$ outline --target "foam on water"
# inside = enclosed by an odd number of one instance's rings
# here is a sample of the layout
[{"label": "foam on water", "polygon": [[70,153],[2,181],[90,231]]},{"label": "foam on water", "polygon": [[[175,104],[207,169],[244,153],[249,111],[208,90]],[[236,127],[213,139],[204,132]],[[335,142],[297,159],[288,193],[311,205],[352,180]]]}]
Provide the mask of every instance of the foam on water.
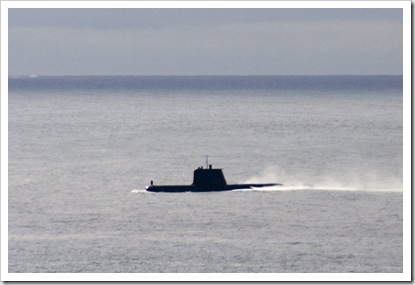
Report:
[{"label": "foam on water", "polygon": [[[252,187],[252,191],[357,191],[380,192],[402,192],[402,189],[396,188],[360,188],[346,187],[342,187],[326,185],[319,186],[317,185],[313,186],[309,186],[298,184],[300,185],[286,185],[280,186],[258,187]],[[238,191],[244,191],[242,189]]]},{"label": "foam on water", "polygon": [[153,193],[154,192],[147,191],[144,189],[135,189],[130,191],[132,192],[130,193],[141,194]]}]

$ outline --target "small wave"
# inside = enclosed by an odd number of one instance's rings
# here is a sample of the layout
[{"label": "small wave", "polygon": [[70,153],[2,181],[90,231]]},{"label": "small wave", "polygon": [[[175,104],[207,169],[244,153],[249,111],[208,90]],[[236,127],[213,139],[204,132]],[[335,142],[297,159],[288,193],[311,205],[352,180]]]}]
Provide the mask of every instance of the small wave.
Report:
[{"label": "small wave", "polygon": [[142,193],[140,194],[146,193],[144,194],[151,193],[149,192],[144,189],[135,189],[130,191],[132,192],[130,193]]},{"label": "small wave", "polygon": [[402,189],[396,188],[366,188],[344,187],[326,185],[322,186],[306,185],[284,185],[280,186],[276,186],[258,187],[253,187],[250,189],[237,189],[233,191],[250,191],[263,192],[284,191],[356,191],[379,192],[402,192]]}]

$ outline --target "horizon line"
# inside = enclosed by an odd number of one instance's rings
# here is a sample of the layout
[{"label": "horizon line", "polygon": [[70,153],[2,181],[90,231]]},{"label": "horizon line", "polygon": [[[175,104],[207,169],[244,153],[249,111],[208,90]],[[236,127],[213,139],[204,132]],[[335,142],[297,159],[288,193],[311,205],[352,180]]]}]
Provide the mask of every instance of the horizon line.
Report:
[{"label": "horizon line", "polygon": [[90,74],[64,74],[58,75],[40,74],[36,74],[10,75],[9,73],[8,77],[25,77],[29,78],[44,77],[278,77],[276,76],[285,77],[315,77],[319,76],[323,77],[336,76],[389,76],[403,76],[403,74],[295,74],[297,75],[289,74],[258,74],[236,75],[214,75],[216,74],[208,75],[162,75],[153,74],[145,75],[138,75],[130,74],[120,75],[102,74],[98,75]]}]

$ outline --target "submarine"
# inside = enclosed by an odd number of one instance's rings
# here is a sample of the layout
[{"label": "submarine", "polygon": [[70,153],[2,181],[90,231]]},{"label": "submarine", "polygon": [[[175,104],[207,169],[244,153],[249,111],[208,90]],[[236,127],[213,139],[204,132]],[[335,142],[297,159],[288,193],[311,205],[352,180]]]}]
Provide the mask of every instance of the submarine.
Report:
[{"label": "submarine", "polygon": [[200,167],[195,170],[194,169],[193,182],[191,185],[155,185],[152,180],[150,185],[146,187],[146,190],[152,192],[170,192],[174,193],[181,192],[210,192],[238,190],[249,189],[272,186],[283,186],[279,183],[261,184],[227,184],[226,180],[223,173],[222,169],[214,169],[211,164],[206,168]]}]

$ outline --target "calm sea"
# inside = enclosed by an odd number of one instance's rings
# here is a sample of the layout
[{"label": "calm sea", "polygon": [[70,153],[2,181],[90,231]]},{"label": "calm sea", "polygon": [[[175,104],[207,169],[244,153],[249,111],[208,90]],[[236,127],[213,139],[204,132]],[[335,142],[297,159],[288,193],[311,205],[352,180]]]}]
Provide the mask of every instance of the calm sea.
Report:
[{"label": "calm sea", "polygon": [[[9,253],[9,272],[118,272],[122,273],[147,272],[273,272],[403,272],[403,216],[402,209],[403,119],[402,76],[288,76],[104,77],[39,77],[9,77]],[[213,167],[222,168],[229,183],[260,182],[279,182],[285,186],[265,189],[211,193],[148,193],[143,190],[152,180],[157,184],[191,184],[194,169],[205,164],[206,154]]]}]

